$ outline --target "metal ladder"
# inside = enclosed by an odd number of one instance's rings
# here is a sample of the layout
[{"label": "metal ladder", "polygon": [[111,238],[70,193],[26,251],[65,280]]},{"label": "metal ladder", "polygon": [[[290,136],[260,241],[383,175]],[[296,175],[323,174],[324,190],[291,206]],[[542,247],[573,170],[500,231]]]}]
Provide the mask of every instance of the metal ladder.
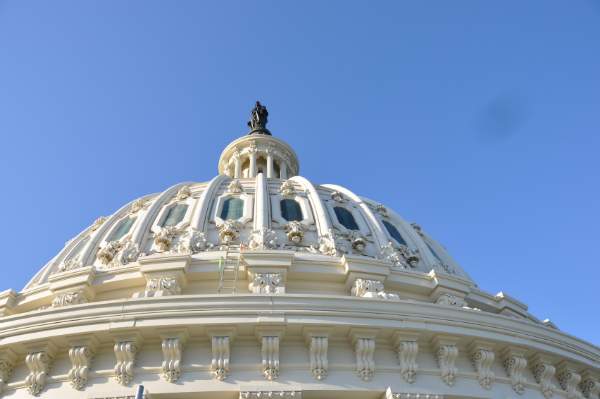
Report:
[{"label": "metal ladder", "polygon": [[226,290],[230,290],[231,294],[235,295],[237,286],[239,268],[242,261],[242,256],[241,251],[236,259],[231,259],[229,255],[229,249],[225,253],[225,257],[221,257],[219,260],[219,282],[217,290],[218,294],[222,293]]}]

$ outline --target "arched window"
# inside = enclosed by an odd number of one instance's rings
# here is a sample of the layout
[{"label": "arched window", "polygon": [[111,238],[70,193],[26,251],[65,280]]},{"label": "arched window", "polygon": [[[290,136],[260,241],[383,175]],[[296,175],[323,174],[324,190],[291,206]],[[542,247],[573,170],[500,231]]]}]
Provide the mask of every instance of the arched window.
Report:
[{"label": "arched window", "polygon": [[405,241],[400,233],[396,227],[387,221],[386,220],[382,220],[382,222],[390,235],[390,236],[396,240],[398,244],[405,245],[407,245],[406,241]]},{"label": "arched window", "polygon": [[114,229],[107,241],[116,241],[120,239],[128,233],[133,225],[136,219],[136,217],[130,217],[132,218],[127,218],[121,221],[117,227],[118,228]]},{"label": "arched window", "polygon": [[169,209],[164,217],[160,227],[167,227],[174,226],[181,222],[185,215],[188,208],[188,204],[177,204]]},{"label": "arched window", "polygon": [[288,221],[299,221],[303,220],[303,216],[301,208],[298,202],[292,199],[281,199],[280,204],[281,214],[284,219]]},{"label": "arched window", "polygon": [[334,211],[339,222],[341,224],[345,227],[350,230],[359,230],[359,228],[352,213],[345,208],[341,207],[334,207]]},{"label": "arched window", "polygon": [[225,220],[230,219],[240,219],[243,215],[243,210],[244,200],[237,198],[227,198],[223,203],[220,215],[221,219]]}]

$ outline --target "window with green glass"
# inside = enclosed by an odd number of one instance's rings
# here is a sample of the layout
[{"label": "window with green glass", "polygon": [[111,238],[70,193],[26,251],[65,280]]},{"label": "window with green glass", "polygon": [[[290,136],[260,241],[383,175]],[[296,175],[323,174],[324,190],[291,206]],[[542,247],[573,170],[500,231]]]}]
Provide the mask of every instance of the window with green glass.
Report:
[{"label": "window with green glass", "polygon": [[227,198],[224,202],[220,214],[220,218],[224,220],[231,219],[238,219],[243,216],[243,212],[244,200],[237,198]]},{"label": "window with green glass", "polygon": [[288,221],[299,221],[303,220],[303,216],[301,208],[298,202],[292,199],[282,199],[280,203],[281,214],[284,219]]},{"label": "window with green glass", "polygon": [[406,242],[396,227],[384,219],[382,222],[390,235],[393,238],[397,241],[397,243],[404,245],[407,245]]},{"label": "window with green glass", "polygon": [[120,222],[116,229],[114,229],[109,238],[108,241],[116,241],[120,239],[128,233],[133,225],[136,219],[135,217],[130,217],[132,218],[127,218],[121,221]]},{"label": "window with green glass", "polygon": [[350,230],[359,230],[359,228],[354,217],[350,211],[345,208],[341,207],[334,207],[334,211],[339,222],[341,224],[345,227]]},{"label": "window with green glass", "polygon": [[169,209],[166,214],[160,227],[167,227],[176,225],[182,221],[185,215],[188,208],[188,204],[177,204]]}]

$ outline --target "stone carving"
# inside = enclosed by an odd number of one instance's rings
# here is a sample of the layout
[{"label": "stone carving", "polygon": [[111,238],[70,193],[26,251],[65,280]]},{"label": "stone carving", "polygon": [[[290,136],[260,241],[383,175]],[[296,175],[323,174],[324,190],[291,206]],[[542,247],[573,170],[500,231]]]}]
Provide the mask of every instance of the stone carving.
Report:
[{"label": "stone carving", "polygon": [[97,218],[90,227],[90,229],[92,232],[97,230],[107,219],[107,217],[102,216],[98,218]]},{"label": "stone carving", "polygon": [[146,201],[143,199],[137,199],[131,204],[130,209],[130,214],[134,214],[144,208],[145,204]]},{"label": "stone carving", "polygon": [[132,240],[127,240],[124,244],[116,260],[116,266],[123,266],[128,264],[137,260],[140,255],[140,252],[138,244],[131,241]]},{"label": "stone carving", "polygon": [[507,373],[511,380],[511,384],[515,392],[520,395],[525,392],[525,386],[526,380],[523,372],[527,366],[527,361],[523,355],[509,350],[506,354],[504,362],[504,366]]},{"label": "stone carving", "polygon": [[251,110],[251,117],[247,124],[251,130],[249,134],[261,134],[272,135],[266,127],[268,120],[268,112],[266,107],[262,105],[259,101],[256,101],[255,107]]},{"label": "stone carving", "polygon": [[371,338],[357,338],[355,342],[356,365],[357,369],[357,375],[364,381],[369,381],[373,378],[375,370],[374,356],[375,346],[375,339]]},{"label": "stone carving", "polygon": [[316,251],[321,253],[324,255],[333,256],[337,256],[338,252],[337,253],[336,244],[332,232],[323,235],[319,238],[319,242]]},{"label": "stone carving", "polygon": [[167,227],[161,228],[159,232],[155,234],[154,238],[154,242],[159,252],[168,251],[171,247],[174,237],[178,234],[178,229],[174,226],[169,226]]},{"label": "stone carving", "polygon": [[72,366],[68,374],[69,379],[71,384],[74,389],[81,390],[84,388],[87,383],[91,360],[92,360],[93,354],[92,350],[87,346],[76,346],[70,348],[68,353]]},{"label": "stone carving", "polygon": [[14,362],[6,358],[0,358],[0,395],[2,394],[7,383],[12,373],[13,368],[14,366]]},{"label": "stone carving", "polygon": [[369,298],[377,298],[389,300],[399,300],[399,296],[394,293],[386,293],[384,290],[384,286],[382,282],[378,280],[374,280],[358,278],[354,282],[353,289],[352,287],[351,293],[353,296]]},{"label": "stone carving", "polygon": [[114,259],[115,255],[119,252],[123,245],[118,241],[109,241],[104,247],[99,250],[97,254],[97,258],[99,259],[102,264],[107,265]]},{"label": "stone carving", "polygon": [[230,354],[230,336],[212,336],[212,355],[211,368],[214,378],[221,381],[225,380],[229,372]]},{"label": "stone carving", "polygon": [[552,397],[554,393],[555,387],[551,380],[555,377],[556,368],[552,364],[539,360],[534,363],[533,368],[533,374],[536,381],[540,386],[541,391],[544,396],[548,399]]},{"label": "stone carving", "polygon": [[333,191],[330,196],[332,200],[333,200],[336,202],[344,202],[345,200],[343,194],[337,191]]},{"label": "stone carving", "polygon": [[45,386],[47,377],[51,364],[52,359],[49,354],[44,351],[39,351],[26,354],[25,362],[29,370],[29,373],[26,378],[25,383],[30,394],[35,396],[39,395]]},{"label": "stone carving", "polygon": [[495,358],[495,354],[491,349],[482,347],[475,347],[472,352],[472,361],[475,369],[477,373],[478,380],[481,386],[485,389],[490,390],[495,380],[495,375],[491,368],[494,362]]},{"label": "stone carving", "polygon": [[180,338],[174,337],[163,339],[161,347],[162,347],[163,358],[162,365],[162,374],[164,379],[168,382],[174,383],[180,378],[181,372],[182,346]]},{"label": "stone carving", "polygon": [[264,249],[274,249],[278,248],[277,236],[275,232],[270,229],[263,229],[253,230],[250,236],[248,244],[249,249],[253,250]]},{"label": "stone carving", "polygon": [[448,386],[454,386],[457,370],[455,363],[458,356],[458,349],[456,345],[452,344],[443,344],[438,347],[436,354],[441,373],[441,378]]},{"label": "stone carving", "polygon": [[361,235],[356,232],[353,231],[349,236],[349,240],[354,251],[360,254],[362,254],[366,248],[367,242],[365,238]]},{"label": "stone carving", "polygon": [[302,399],[302,395],[301,391],[241,391],[240,394],[240,399]]},{"label": "stone carving", "polygon": [[444,293],[438,297],[435,303],[441,305],[451,306],[462,307],[466,307],[467,305],[464,299],[460,297],[446,293]]},{"label": "stone carving", "polygon": [[243,188],[239,180],[237,179],[233,179],[228,186],[227,191],[227,193],[232,194],[238,194],[243,192]]},{"label": "stone carving", "polygon": [[279,192],[285,197],[289,197],[293,196],[297,193],[293,184],[290,180],[285,180],[280,187]]},{"label": "stone carving", "polygon": [[279,273],[256,273],[254,277],[249,285],[249,289],[252,293],[257,294],[280,294],[285,293],[285,288],[283,282],[282,275]]},{"label": "stone carving", "polygon": [[116,381],[122,385],[126,385],[130,384],[133,378],[133,370],[137,348],[134,342],[128,341],[119,341],[114,346],[114,351],[116,359],[116,364],[114,369]]},{"label": "stone carving", "polygon": [[384,205],[380,204],[376,204],[374,207],[374,209],[377,213],[383,217],[387,217],[388,216],[388,212],[387,208]]},{"label": "stone carving", "polygon": [[310,341],[309,352],[311,372],[314,378],[320,381],[326,378],[328,371],[328,336],[312,336]]},{"label": "stone carving", "polygon": [[299,245],[302,241],[304,237],[304,226],[301,222],[297,221],[292,221],[285,225],[285,229],[288,240],[295,245]]},{"label": "stone carving", "polygon": [[192,195],[191,190],[189,186],[185,185],[179,189],[175,197],[179,202],[188,198]]},{"label": "stone carving", "polygon": [[55,296],[52,302],[52,307],[59,307],[79,304],[86,303],[87,299],[81,290],[75,290],[77,291],[66,292],[60,293]]},{"label": "stone carving", "polygon": [[398,358],[401,370],[401,375],[404,380],[409,383],[414,383],[416,379],[416,374],[418,369],[418,365],[416,360],[418,353],[418,342],[414,340],[407,340],[398,342],[397,350]]},{"label": "stone carving", "polygon": [[597,399],[600,394],[600,383],[588,375],[584,375],[580,384],[580,389],[584,397],[588,399]]},{"label": "stone carving", "polygon": [[220,240],[222,244],[227,245],[235,241],[239,237],[240,223],[237,221],[228,219],[222,223],[217,226]]},{"label": "stone carving", "polygon": [[267,380],[271,381],[277,379],[279,376],[279,336],[262,336],[262,347],[261,351],[262,355],[262,365],[263,375]]},{"label": "stone carving", "polygon": [[180,253],[187,254],[192,254],[204,251],[213,248],[214,244],[208,242],[207,238],[205,233],[193,228],[189,228],[179,241],[178,250],[176,250]]},{"label": "stone carving", "polygon": [[388,244],[381,247],[380,258],[392,263],[395,266],[403,268],[413,268],[417,266],[420,260],[417,251],[413,251],[405,245],[395,245],[391,242],[388,242]]},{"label": "stone carving", "polygon": [[70,257],[66,259],[60,264],[58,268],[60,272],[62,272],[79,268],[83,266],[82,263],[81,259],[80,254],[75,255],[77,256]]},{"label": "stone carving", "polygon": [[173,276],[165,275],[166,276],[153,277],[147,280],[146,289],[144,293],[144,297],[155,297],[175,295],[179,295],[181,292],[181,287],[177,278]]},{"label": "stone carving", "polygon": [[580,382],[582,378],[580,374],[577,373],[573,370],[567,367],[563,367],[557,375],[558,380],[561,387],[566,393],[567,399],[578,399],[582,396],[577,389]]}]

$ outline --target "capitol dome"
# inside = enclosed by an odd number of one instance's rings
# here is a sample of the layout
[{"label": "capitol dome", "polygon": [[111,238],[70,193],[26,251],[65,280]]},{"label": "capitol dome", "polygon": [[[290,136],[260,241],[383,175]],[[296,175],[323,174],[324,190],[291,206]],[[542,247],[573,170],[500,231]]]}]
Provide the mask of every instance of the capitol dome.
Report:
[{"label": "capitol dome", "polygon": [[0,292],[0,396],[11,398],[133,398],[139,384],[149,399],[301,398],[308,399],[349,398],[537,398],[598,399],[600,390],[600,348],[562,332],[550,322],[536,319],[522,302],[503,293],[484,293],[446,250],[415,223],[408,223],[390,207],[334,184],[316,184],[299,175],[300,163],[293,149],[266,129],[268,110],[257,101],[249,123],[249,133],[227,145],[219,158],[218,175],[208,182],[183,182],[158,193],[135,199],[107,217],[101,217],[73,239],[18,292],[10,290]]}]

